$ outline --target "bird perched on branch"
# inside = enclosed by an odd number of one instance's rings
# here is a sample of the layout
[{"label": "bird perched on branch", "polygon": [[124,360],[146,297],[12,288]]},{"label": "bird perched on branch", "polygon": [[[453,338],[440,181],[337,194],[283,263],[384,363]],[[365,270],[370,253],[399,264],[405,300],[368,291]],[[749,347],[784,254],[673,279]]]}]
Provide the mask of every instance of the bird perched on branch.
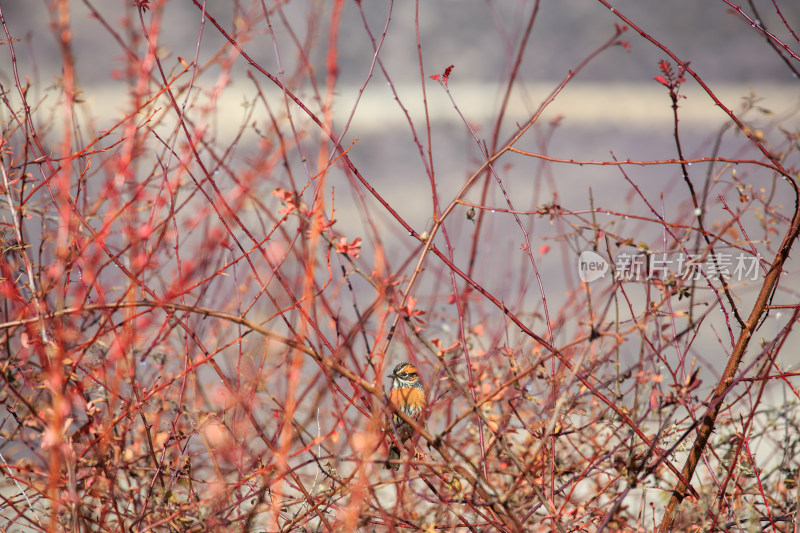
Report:
[{"label": "bird perched on branch", "polygon": [[[397,365],[388,377],[392,378],[392,388],[389,396],[390,402],[407,415],[421,421],[421,417],[427,405],[426,393],[418,375],[417,369],[411,364],[406,361]],[[399,438],[403,442],[412,437],[414,433],[413,427],[393,412],[391,420]],[[395,461],[400,458],[400,451],[394,442],[390,442],[388,461]],[[386,467],[397,471],[400,465],[396,463],[387,462]]]}]

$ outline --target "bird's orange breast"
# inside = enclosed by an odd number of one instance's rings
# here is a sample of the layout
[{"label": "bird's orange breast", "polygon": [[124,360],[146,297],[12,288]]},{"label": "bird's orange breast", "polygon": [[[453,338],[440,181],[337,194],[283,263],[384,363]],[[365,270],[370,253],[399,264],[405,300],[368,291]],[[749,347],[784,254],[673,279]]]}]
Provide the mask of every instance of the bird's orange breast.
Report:
[{"label": "bird's orange breast", "polygon": [[391,390],[390,398],[393,403],[407,414],[411,416],[415,416],[426,406],[426,400],[424,392],[418,388],[414,387],[405,387]]}]

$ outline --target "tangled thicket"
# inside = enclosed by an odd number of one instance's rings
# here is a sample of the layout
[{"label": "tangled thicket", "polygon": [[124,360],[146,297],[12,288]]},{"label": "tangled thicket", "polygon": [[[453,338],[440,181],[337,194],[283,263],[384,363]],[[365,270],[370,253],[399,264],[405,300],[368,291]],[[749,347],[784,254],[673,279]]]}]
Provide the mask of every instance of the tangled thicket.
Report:
[{"label": "tangled thicket", "polygon": [[[724,103],[691,65],[616,9],[608,35],[516,123],[506,117],[537,18],[539,1],[521,4],[509,40],[497,115],[481,130],[464,117],[460,128],[471,144],[461,162],[467,176],[435,168],[435,125],[411,109],[435,92],[448,98],[451,113],[469,117],[453,84],[465,64],[429,73],[421,67],[428,48],[419,38],[420,102],[399,92],[393,65],[380,54],[394,7],[340,2],[234,2],[233,10],[194,0],[197,38],[180,49],[166,49],[167,15],[178,2],[139,0],[101,8],[85,0],[92,27],[119,47],[96,57],[116,56],[114,105],[100,110],[85,101],[76,67],[94,59],[76,54],[69,0],[54,0],[47,23],[60,53],[58,72],[39,72],[12,20],[4,13],[2,154],[0,451],[3,530],[190,531],[556,530],[719,529],[757,525],[785,531],[796,517],[800,411],[792,333],[799,315],[796,262],[789,259],[798,231],[798,124],[794,113],[770,113],[770,104],[750,95],[741,106]],[[650,77],[672,118],[667,160],[589,160],[576,145],[567,157],[551,157],[547,148],[559,125],[546,114],[597,56],[634,47],[656,49],[663,58]],[[349,127],[359,108],[360,90],[345,114],[338,108],[341,31],[361,47],[362,90],[388,82],[385,114],[400,112],[423,173],[395,184],[363,171],[374,154],[363,133]],[[400,470],[385,470],[389,406],[385,374],[402,359],[419,367],[430,403],[425,424],[406,445]],[[720,16],[735,16],[764,39],[765,58],[777,56],[797,75],[799,39],[776,2],[767,27],[750,8],[720,2]],[[722,112],[717,134],[690,148],[682,142],[681,111],[689,85]],[[580,282],[577,261],[582,250],[610,266],[602,280]],[[584,183],[553,177],[556,168],[583,172]],[[600,170],[606,184],[584,188]],[[677,272],[673,262],[690,260],[693,268]],[[349,35],[353,21],[364,20],[359,35]]]}]

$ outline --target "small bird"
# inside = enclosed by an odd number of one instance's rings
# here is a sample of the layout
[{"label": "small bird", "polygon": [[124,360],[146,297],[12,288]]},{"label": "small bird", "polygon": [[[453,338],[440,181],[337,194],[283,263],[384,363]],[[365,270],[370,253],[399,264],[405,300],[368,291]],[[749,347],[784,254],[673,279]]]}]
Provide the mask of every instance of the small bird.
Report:
[{"label": "small bird", "polygon": [[[392,387],[389,397],[390,401],[407,415],[419,420],[427,405],[426,393],[418,375],[417,369],[411,364],[406,361],[397,365],[388,377],[392,378]],[[403,443],[414,435],[414,428],[393,412],[391,419],[398,436]],[[400,459],[400,451],[392,441],[389,448],[388,461]],[[398,470],[400,465],[387,462],[386,467]]]}]

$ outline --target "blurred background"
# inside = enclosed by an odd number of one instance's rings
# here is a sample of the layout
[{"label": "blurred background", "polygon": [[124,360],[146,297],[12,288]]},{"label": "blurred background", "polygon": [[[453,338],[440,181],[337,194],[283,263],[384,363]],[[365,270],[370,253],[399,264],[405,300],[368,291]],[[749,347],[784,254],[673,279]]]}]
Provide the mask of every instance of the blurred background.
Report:
[{"label": "blurred background", "polygon": [[[421,233],[433,222],[429,176],[415,136],[425,145],[425,119],[429,118],[433,169],[439,193],[449,199],[481,164],[482,157],[464,119],[482,141],[490,141],[522,37],[535,6],[536,16],[497,137],[502,142],[529,119],[548,94],[591,53],[614,36],[615,26],[625,24],[601,2],[582,1],[504,2],[448,0],[417,6],[413,3],[361,3],[344,2],[337,44],[337,82],[333,100],[334,129],[362,174]],[[667,89],[654,80],[666,55],[630,28],[619,37],[629,45],[612,47],[595,56],[553,101],[518,147],[565,160],[668,160],[676,157],[672,111]],[[723,2],[622,0],[613,6],[688,64],[729,109],[739,112],[757,128],[770,130],[795,124],[799,100],[796,59],[781,59],[761,33]],[[274,110],[283,107],[281,93],[237,55],[192,2],[151,2],[161,15],[157,46],[162,63],[174,69],[196,57],[200,66],[222,55],[234,63],[224,74],[212,65],[196,77],[191,98],[206,105],[202,110],[216,142],[234,147],[229,159],[235,168],[254,167],[266,118],[263,109],[253,109],[254,77],[273,98]],[[68,7],[80,102],[76,116],[100,131],[132,111],[129,96],[136,73],[129,71],[126,57],[145,46],[132,2],[61,2]],[[230,32],[247,35],[239,44],[257,63],[276,75],[283,73],[288,86],[317,114],[325,79],[330,4],[326,2],[289,2],[275,10],[270,33],[257,7],[229,1],[208,6],[208,14]],[[612,206],[619,202],[619,188],[628,188],[616,168],[544,163],[511,155],[504,160],[502,176],[513,197],[529,198],[529,208],[555,201],[567,209],[585,208],[590,186],[596,205]],[[12,2],[2,12],[16,42],[17,68],[31,83],[31,96],[45,105],[57,97],[63,56],[50,28],[62,14],[45,2]],[[685,157],[707,157],[714,138],[729,119],[690,77],[681,87],[679,118]],[[681,177],[675,165],[630,169],[632,179],[648,194]],[[789,44],[796,41],[770,2],[752,2],[762,28]],[[743,157],[751,150],[745,138],[732,132],[722,137],[721,153]],[[362,229],[357,211],[342,205],[336,217],[345,234]],[[577,271],[565,272],[560,258],[545,258],[541,267],[551,281],[565,274],[574,281]],[[10,57],[5,53],[0,78],[11,102],[15,103]],[[790,28],[800,17],[800,7],[791,1],[779,7]],[[443,72],[453,64],[448,86],[462,118],[441,85],[429,77]],[[674,197],[668,185],[663,208],[674,209],[685,200],[683,188]],[[661,234],[639,226],[635,240],[655,243]],[[379,41],[386,28],[379,55],[386,75],[376,63],[372,38]],[[418,244],[397,234],[398,248],[408,251]],[[695,167],[691,177],[700,183],[708,167]],[[293,104],[288,106],[294,120],[308,120]],[[510,217],[503,217],[498,233],[505,236]],[[492,201],[502,199],[496,188],[489,188]],[[415,20],[418,16],[420,51],[417,46]],[[556,306],[564,292],[553,290]],[[630,207],[648,213],[640,201]],[[398,231],[398,225],[389,223],[388,231]]]}]

